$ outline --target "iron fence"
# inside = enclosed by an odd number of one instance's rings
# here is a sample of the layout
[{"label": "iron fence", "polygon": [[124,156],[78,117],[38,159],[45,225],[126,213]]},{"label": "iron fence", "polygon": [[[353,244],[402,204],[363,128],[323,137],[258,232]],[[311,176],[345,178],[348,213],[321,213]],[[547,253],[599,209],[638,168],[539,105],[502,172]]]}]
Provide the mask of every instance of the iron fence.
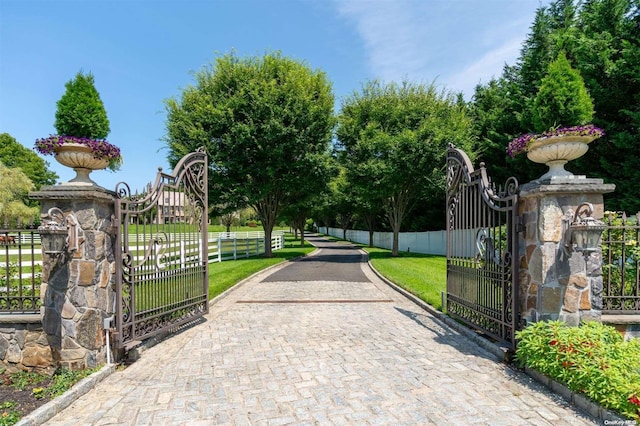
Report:
[{"label": "iron fence", "polygon": [[40,288],[42,276],[42,253],[40,243],[40,235],[36,229],[13,228],[0,229],[0,314],[6,313],[17,314],[30,314],[39,312],[41,303],[40,296]]},{"label": "iron fence", "polygon": [[603,272],[603,314],[632,314],[640,313],[640,243],[640,228],[639,215],[629,217],[625,212],[606,212],[604,220],[607,225],[603,233],[602,244]]}]

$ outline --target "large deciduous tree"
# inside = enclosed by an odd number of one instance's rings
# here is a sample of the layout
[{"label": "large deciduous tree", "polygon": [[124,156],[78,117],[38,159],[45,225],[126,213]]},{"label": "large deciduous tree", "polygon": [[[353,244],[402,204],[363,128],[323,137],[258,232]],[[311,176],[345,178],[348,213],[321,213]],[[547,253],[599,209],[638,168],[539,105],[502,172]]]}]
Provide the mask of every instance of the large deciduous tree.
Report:
[{"label": "large deciduous tree", "polygon": [[[316,190],[318,181],[327,179],[326,167],[334,120],[333,111],[334,98],[331,86],[324,72],[312,69],[306,64],[283,56],[278,52],[258,57],[241,58],[232,53],[218,57],[215,62],[195,74],[196,83],[186,88],[179,99],[167,99],[167,142],[169,149],[169,162],[174,166],[183,155],[205,145],[211,164],[209,188],[213,203],[227,206],[231,211],[247,205],[254,207],[263,225],[268,243],[279,212],[284,205],[297,202],[303,196]],[[267,242],[265,256],[272,256],[271,247]]]},{"label": "large deciduous tree", "polygon": [[417,200],[427,200],[437,209],[443,210],[445,195],[445,162],[447,146],[450,142],[470,153],[473,143],[471,119],[467,112],[467,107],[450,93],[440,91],[433,85],[426,86],[404,82],[400,84],[391,83],[387,85],[375,81],[364,84],[361,92],[355,92],[344,100],[338,122],[337,136],[340,157],[346,169],[346,178],[360,198],[360,203],[366,205],[365,195],[373,203],[381,201],[386,218],[393,232],[392,256],[398,256],[398,236],[403,221],[411,210]]},{"label": "large deciduous tree", "polygon": [[54,185],[58,178],[56,173],[48,169],[48,163],[39,156],[32,150],[25,147],[14,138],[7,133],[0,134],[0,162],[9,168],[19,168],[33,183],[35,190],[39,190],[43,185]]}]

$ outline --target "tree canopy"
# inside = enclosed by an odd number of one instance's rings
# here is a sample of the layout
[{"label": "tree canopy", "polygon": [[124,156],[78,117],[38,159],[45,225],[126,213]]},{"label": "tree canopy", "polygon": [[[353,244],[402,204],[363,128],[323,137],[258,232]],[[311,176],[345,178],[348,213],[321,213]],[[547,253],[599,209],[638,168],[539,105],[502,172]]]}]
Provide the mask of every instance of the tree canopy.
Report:
[{"label": "tree canopy", "polygon": [[[477,151],[496,181],[502,181],[514,174],[522,183],[533,179],[544,171],[544,166],[533,164],[522,155],[510,160],[504,150],[512,138],[541,128],[534,123],[536,93],[540,91],[550,63],[564,52],[571,67],[581,75],[594,107],[592,123],[606,132],[606,136],[589,145],[589,152],[579,159],[566,165],[574,173],[601,178],[616,185],[616,192],[605,195],[605,203],[608,210],[640,211],[640,199],[635,183],[640,177],[640,51],[640,5],[637,0],[557,0],[538,10],[516,64],[505,67],[500,77],[477,87],[471,104],[478,137]],[[557,93],[562,91],[561,86],[550,89]],[[558,122],[554,124],[572,125]]]},{"label": "tree canopy", "polygon": [[[166,100],[167,118],[167,130],[166,141],[169,148],[168,160],[173,166],[184,155],[200,146],[205,146],[211,163],[209,188],[212,203],[226,206],[227,210],[236,210],[248,205],[254,207],[265,229],[266,238],[270,238],[271,232],[283,205],[298,202],[304,197],[317,191],[329,178],[328,157],[334,119],[333,110],[334,97],[331,86],[324,72],[312,69],[307,65],[274,52],[260,57],[241,58],[232,53],[218,57],[215,62],[195,74],[195,84],[186,88],[179,99]],[[269,244],[265,255],[271,256]]]},{"label": "tree canopy", "polygon": [[10,226],[15,226],[18,219],[24,223],[27,223],[36,218],[39,212],[39,208],[28,206],[25,201],[28,200],[28,192],[34,189],[33,183],[19,168],[9,168],[0,161],[0,182],[3,182],[0,186],[0,219],[4,225],[4,219],[10,219]]},{"label": "tree canopy", "polygon": [[360,93],[356,92],[345,100],[338,120],[337,137],[338,154],[345,168],[348,185],[361,206],[381,204],[388,222],[394,234],[393,255],[398,255],[398,235],[402,223],[418,200],[427,200],[443,212],[445,192],[445,162],[447,146],[451,143],[470,152],[473,140],[471,119],[467,113],[467,106],[450,94],[438,91],[435,85],[424,86],[406,82],[399,84],[391,83],[386,85],[373,81],[365,84]]},{"label": "tree canopy", "polygon": [[[368,82],[342,101],[342,111],[338,114],[334,155],[343,171],[336,175],[327,156],[333,123],[331,86],[323,72],[311,70],[307,65],[275,53],[241,59],[233,54],[224,55],[195,74],[195,82],[177,99],[167,100],[167,138],[169,164],[175,165],[180,158],[200,146],[206,146],[211,162],[209,197],[220,213],[253,205],[266,230],[287,204],[286,217],[303,224],[301,213],[313,205],[319,223],[363,226],[378,230],[423,230],[444,228],[445,162],[447,144],[451,142],[485,164],[496,187],[513,175],[522,183],[539,177],[547,167],[528,160],[525,155],[510,159],[505,151],[510,140],[524,133],[545,131],[552,127],[591,123],[605,130],[606,136],[589,145],[589,153],[567,165],[568,170],[616,184],[616,192],[604,195],[608,210],[640,211],[640,199],[635,183],[640,177],[640,4],[637,0],[556,0],[538,9],[516,64],[505,65],[500,76],[478,86],[470,103],[431,85]],[[315,193],[321,195],[313,201],[309,197]]]},{"label": "tree canopy", "polygon": [[49,164],[33,151],[25,147],[14,138],[7,133],[0,133],[0,162],[9,168],[19,168],[33,183],[35,191],[45,185],[54,185],[58,178],[56,173],[48,169]]}]

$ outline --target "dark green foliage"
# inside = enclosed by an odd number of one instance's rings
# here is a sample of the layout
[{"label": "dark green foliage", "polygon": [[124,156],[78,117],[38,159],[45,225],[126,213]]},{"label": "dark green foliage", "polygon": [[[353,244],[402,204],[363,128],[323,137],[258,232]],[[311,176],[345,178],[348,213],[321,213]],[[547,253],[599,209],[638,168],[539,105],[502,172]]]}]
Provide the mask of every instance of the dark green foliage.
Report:
[{"label": "dark green foliage", "polygon": [[[605,131],[606,136],[589,145],[589,152],[579,159],[568,163],[566,168],[574,173],[601,178],[616,185],[616,192],[604,195],[607,210],[625,210],[632,213],[640,210],[640,191],[636,188],[640,176],[640,11],[638,0],[592,0],[581,2],[574,0],[558,0],[538,10],[529,35],[522,48],[520,57],[514,66],[505,67],[502,76],[489,84],[478,87],[472,105],[475,117],[481,120],[476,125],[479,142],[479,159],[487,163],[489,172],[500,183],[510,175],[515,175],[522,184],[534,179],[544,171],[544,166],[534,164],[521,155],[513,160],[506,158],[504,150],[512,138],[533,131],[534,100],[550,62],[564,51],[573,68],[579,72],[592,99],[595,113],[591,122]],[[562,123],[556,120],[547,126],[560,125],[570,126],[576,123]]]},{"label": "dark green foliage", "polygon": [[80,71],[73,80],[68,81],[65,85],[66,91],[58,102],[54,125],[58,134],[95,139],[105,139],[110,132],[109,123],[104,105],[94,84],[94,78],[92,74],[84,74]]},{"label": "dark green foliage", "polygon": [[543,132],[553,128],[574,126],[588,124],[592,118],[594,113],[593,104],[579,72],[572,68],[564,52],[561,52],[555,61],[550,63],[547,74],[543,77],[540,88],[533,102],[533,117],[534,131]]},{"label": "dark green foliage", "polygon": [[0,136],[0,162],[10,168],[18,168],[34,183],[34,189],[38,190],[45,185],[54,185],[58,178],[56,173],[48,169],[48,163],[34,152],[20,144],[17,140],[7,133],[2,133]]},{"label": "dark green foliage", "polygon": [[196,73],[196,84],[184,90],[180,99],[171,99],[166,102],[168,115],[166,140],[169,147],[169,161],[173,166],[179,158],[201,146],[205,146],[211,163],[209,189],[211,204],[223,206],[230,212],[248,206],[254,207],[265,229],[268,238],[282,206],[297,203],[326,185],[331,173],[328,160],[331,131],[334,122],[333,107],[334,99],[330,84],[324,72],[312,70],[305,64],[274,53],[258,57],[240,58],[232,54],[219,57],[213,65]]}]

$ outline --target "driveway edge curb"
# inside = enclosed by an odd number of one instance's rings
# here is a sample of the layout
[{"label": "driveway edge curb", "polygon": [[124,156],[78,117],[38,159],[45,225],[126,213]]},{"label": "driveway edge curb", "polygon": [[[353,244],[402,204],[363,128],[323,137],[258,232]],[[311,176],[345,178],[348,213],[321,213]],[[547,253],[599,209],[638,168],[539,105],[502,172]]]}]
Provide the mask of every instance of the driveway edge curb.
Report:
[{"label": "driveway edge curb", "polygon": [[19,426],[38,426],[43,424],[52,418],[57,414],[69,406],[79,398],[91,390],[97,384],[115,372],[115,364],[110,364],[103,367],[98,371],[81,380],[65,393],[48,402],[22,418],[14,425]]},{"label": "driveway edge curb", "polygon": [[473,341],[496,357],[501,362],[507,362],[507,348],[496,345],[463,326],[425,302],[386,278],[374,268],[369,259],[367,262],[371,269],[376,275],[379,278],[393,289],[407,298],[424,310],[431,314],[441,322]]},{"label": "driveway edge curb", "polygon": [[[633,422],[603,407],[582,394],[570,390],[564,385],[526,366],[523,370],[519,370],[536,382],[562,397],[566,402],[574,406],[586,414],[610,424],[627,424],[624,422]],[[421,308],[427,311],[439,320],[472,340],[485,349],[493,354],[502,362],[508,363],[507,348],[495,344],[483,338],[444,314],[406,290],[398,286],[380,274],[373,266],[369,260],[367,263],[374,273],[384,282],[392,288],[413,302]]]}]

